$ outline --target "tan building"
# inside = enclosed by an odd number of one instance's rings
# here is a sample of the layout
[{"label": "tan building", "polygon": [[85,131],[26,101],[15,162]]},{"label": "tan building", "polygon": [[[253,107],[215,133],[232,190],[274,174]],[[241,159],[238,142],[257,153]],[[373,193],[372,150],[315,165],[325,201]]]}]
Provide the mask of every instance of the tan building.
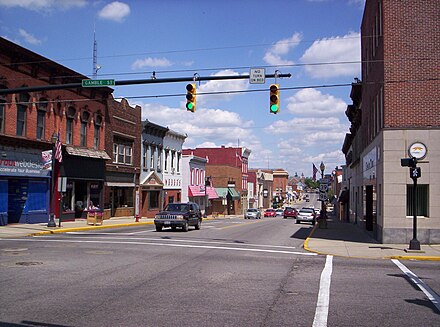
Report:
[{"label": "tan building", "polygon": [[440,148],[440,84],[438,62],[440,38],[438,23],[440,8],[437,0],[395,1],[367,0],[361,28],[362,66],[362,81],[357,80],[352,86],[351,97],[354,103],[348,106],[346,113],[351,123],[350,132],[346,136],[342,150],[346,157],[346,180],[344,184],[349,190],[348,210],[349,220],[369,232],[382,243],[408,243],[413,237],[413,182],[409,174],[409,167],[401,167],[401,159],[420,154],[423,160],[418,164],[422,172],[418,182],[416,200],[417,224],[417,238],[422,243],[440,243]]}]

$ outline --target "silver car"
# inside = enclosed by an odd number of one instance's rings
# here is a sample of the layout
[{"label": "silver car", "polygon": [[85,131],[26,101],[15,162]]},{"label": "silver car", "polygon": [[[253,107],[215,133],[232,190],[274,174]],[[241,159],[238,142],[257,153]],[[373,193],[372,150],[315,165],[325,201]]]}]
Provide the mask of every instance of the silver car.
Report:
[{"label": "silver car", "polygon": [[260,210],[259,210],[255,208],[250,208],[248,209],[247,209],[245,214],[244,217],[245,219],[249,219],[253,218],[257,219],[261,219],[261,214]]},{"label": "silver car", "polygon": [[311,222],[314,226],[316,222],[316,216],[315,212],[313,208],[303,208],[301,209],[300,209],[296,218],[296,223],[298,224],[303,221],[306,222]]}]

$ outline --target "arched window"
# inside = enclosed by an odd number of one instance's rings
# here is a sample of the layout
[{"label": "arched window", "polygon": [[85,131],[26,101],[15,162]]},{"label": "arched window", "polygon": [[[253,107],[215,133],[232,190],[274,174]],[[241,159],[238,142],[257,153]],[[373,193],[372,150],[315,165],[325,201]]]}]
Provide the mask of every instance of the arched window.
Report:
[{"label": "arched window", "polygon": [[76,109],[74,108],[75,107],[69,106],[66,112],[66,144],[73,144],[73,122],[76,116]]},{"label": "arched window", "polygon": [[27,93],[21,93],[18,95],[17,104],[17,112],[16,131],[16,135],[19,136],[25,136],[26,134],[26,127],[27,109],[29,105],[30,95]]}]

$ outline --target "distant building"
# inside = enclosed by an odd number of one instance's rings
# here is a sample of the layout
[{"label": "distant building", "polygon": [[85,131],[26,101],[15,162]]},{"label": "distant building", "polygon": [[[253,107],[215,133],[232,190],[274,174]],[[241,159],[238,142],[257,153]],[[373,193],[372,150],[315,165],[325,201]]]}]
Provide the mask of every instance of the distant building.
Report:
[{"label": "distant building", "polygon": [[[353,102],[347,108],[346,115],[351,123],[350,132],[346,134],[342,150],[345,154],[347,177],[346,186],[350,194],[346,198],[350,221],[357,224],[382,243],[408,243],[413,237],[413,209],[418,215],[418,240],[423,243],[440,243],[440,205],[438,200],[440,193],[440,109],[439,50],[440,36],[439,21],[440,9],[438,0],[398,1],[366,0],[361,29],[362,80],[357,80],[353,83],[350,96]],[[418,164],[422,172],[418,182],[416,198],[416,208],[413,208],[413,182],[409,175],[409,167],[401,167],[400,159],[418,154],[423,160]]]}]

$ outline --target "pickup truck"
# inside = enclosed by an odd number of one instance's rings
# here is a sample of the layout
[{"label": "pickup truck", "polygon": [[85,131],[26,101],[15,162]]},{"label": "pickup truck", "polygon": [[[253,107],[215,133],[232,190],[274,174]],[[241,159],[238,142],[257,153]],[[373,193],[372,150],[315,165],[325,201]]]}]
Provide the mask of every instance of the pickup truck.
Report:
[{"label": "pickup truck", "polygon": [[200,208],[197,203],[191,202],[185,203],[169,203],[163,211],[159,212],[155,215],[154,224],[157,232],[161,232],[163,227],[170,227],[174,230],[178,227],[182,227],[182,231],[187,232],[189,226],[194,226],[196,230],[200,230],[202,221],[202,216]]}]

